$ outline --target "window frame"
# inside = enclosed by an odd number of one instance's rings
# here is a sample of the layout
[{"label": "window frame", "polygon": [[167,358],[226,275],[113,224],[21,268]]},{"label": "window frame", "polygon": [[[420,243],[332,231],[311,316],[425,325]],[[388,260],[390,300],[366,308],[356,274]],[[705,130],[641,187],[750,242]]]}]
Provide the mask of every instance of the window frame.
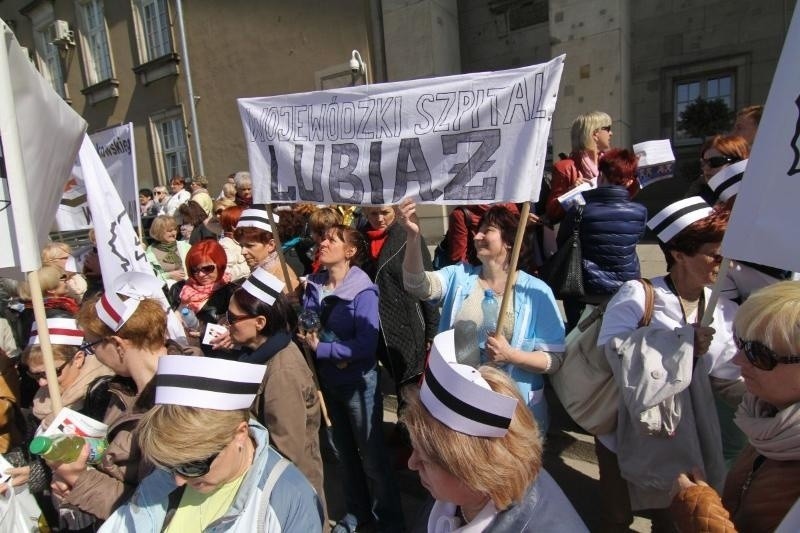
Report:
[{"label": "window frame", "polygon": [[[193,167],[189,145],[188,132],[186,128],[186,122],[181,105],[177,107],[151,114],[149,119],[153,151],[157,173],[159,177],[158,183],[169,183],[173,176],[178,175],[185,177],[191,176]],[[162,135],[162,125],[171,121],[178,121],[178,133],[183,144],[182,147],[168,148],[164,147],[164,139]],[[171,173],[166,157],[179,152],[180,149],[184,155],[185,163],[185,173]]]},{"label": "window frame", "polygon": [[[132,7],[137,46],[140,65],[146,64],[161,58],[175,53],[175,46],[174,37],[172,33],[172,19],[170,11],[170,4],[168,0],[132,0]],[[160,26],[155,33],[167,38],[163,45],[164,51],[156,50],[151,50],[148,37],[149,34],[146,21],[145,10],[147,6],[152,5],[157,6],[161,4],[164,8],[163,11],[165,20],[163,22],[166,26],[161,26],[160,16],[156,18]]]},{"label": "window frame", "polygon": [[[720,71],[703,73],[683,78],[673,79],[673,112],[672,137],[674,141],[678,142],[682,141],[684,142],[691,141],[696,138],[691,137],[686,133],[679,129],[680,113],[678,109],[680,104],[688,104],[699,98],[710,100],[717,99],[721,96],[708,97],[708,90],[709,82],[713,80],[721,80],[725,78],[729,78],[729,92],[726,103],[731,111],[735,112],[737,108],[736,103],[736,70],[727,69]],[[683,102],[679,102],[679,98],[680,86],[693,84],[698,82],[699,86],[698,95]]]},{"label": "window frame", "polygon": [[[106,81],[116,79],[112,52],[105,12],[105,0],[75,0],[76,18],[79,24],[79,33],[86,86],[90,87]],[[92,30],[89,26],[87,10],[90,5],[98,6],[102,24]],[[108,65],[101,65],[102,59],[98,61],[95,48],[92,42],[93,36],[100,33],[103,43],[105,56]],[[107,72],[102,72],[103,67],[107,67]]]},{"label": "window frame", "polygon": [[[69,101],[68,96],[67,82],[58,48],[47,40],[48,29],[56,19],[53,4],[43,3],[27,13],[33,27],[34,55],[38,69],[42,75],[49,83],[55,92],[64,100]],[[52,69],[50,61],[54,59],[55,73]]]}]

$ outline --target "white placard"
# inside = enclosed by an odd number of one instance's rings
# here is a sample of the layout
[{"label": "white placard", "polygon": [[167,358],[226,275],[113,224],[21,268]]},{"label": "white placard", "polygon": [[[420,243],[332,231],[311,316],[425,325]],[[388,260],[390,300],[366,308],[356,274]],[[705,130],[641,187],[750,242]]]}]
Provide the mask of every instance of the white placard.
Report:
[{"label": "white placard", "polygon": [[396,203],[409,196],[421,203],[454,204],[537,201],[544,167],[547,143],[565,56],[560,56],[547,63],[509,70],[352,87],[292,95],[238,99],[253,181],[253,194],[255,203],[294,203],[379,205]]},{"label": "white placard", "polygon": [[785,270],[800,271],[800,257],[795,229],[800,223],[800,210],[797,203],[800,198],[800,71],[797,67],[797,58],[800,53],[800,7],[796,6],[765,106],[764,111],[723,242],[721,252],[725,257],[757,263]]},{"label": "white placard", "polygon": [[674,176],[675,159],[669,139],[663,140],[657,140],[641,142],[633,145],[633,150],[638,158],[638,163],[637,176],[642,189],[651,184]]}]

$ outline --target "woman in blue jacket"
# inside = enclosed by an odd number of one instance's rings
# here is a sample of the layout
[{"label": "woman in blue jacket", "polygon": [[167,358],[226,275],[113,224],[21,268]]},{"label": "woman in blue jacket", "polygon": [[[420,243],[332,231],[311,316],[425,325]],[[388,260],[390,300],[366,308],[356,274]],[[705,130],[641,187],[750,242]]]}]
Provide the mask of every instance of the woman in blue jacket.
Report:
[{"label": "woman in blue jacket", "polygon": [[640,267],[636,246],[645,233],[647,210],[643,205],[633,202],[630,198],[639,190],[637,182],[637,157],[632,151],[625,149],[612,149],[598,163],[599,175],[597,188],[581,193],[586,205],[573,207],[568,213],[559,230],[558,242],[561,246],[573,231],[577,218],[580,212],[579,233],[581,246],[585,295],[582,299],[564,298],[564,304],[568,332],[576,325],[586,303],[599,304],[608,300],[624,282],[640,278]]},{"label": "woman in blue jacket", "polygon": [[[333,427],[333,439],[343,467],[343,486],[347,513],[333,529],[333,533],[351,533],[362,524],[377,520],[379,531],[404,531],[399,491],[393,476],[382,432],[383,409],[376,358],[379,324],[378,289],[365,272],[357,266],[366,258],[366,243],[359,231],[338,224],[329,229],[319,246],[319,260],[325,269],[308,277],[303,303],[304,310],[315,312],[320,317],[321,327],[319,331],[300,332],[299,337],[315,354],[320,386]],[[371,496],[367,479],[372,490]]]},{"label": "woman in blue jacket", "polygon": [[[483,322],[481,303],[487,289],[492,290],[499,302],[502,298],[507,278],[512,245],[520,217],[503,205],[492,206],[482,217],[474,241],[477,258],[481,264],[475,266],[464,263],[449,266],[434,272],[425,272],[419,247],[420,231],[415,212],[416,207],[412,200],[406,200],[398,206],[398,221],[406,230],[407,245],[403,268],[404,284],[407,290],[420,299],[441,301],[442,307],[439,332],[452,329],[459,323],[473,322],[476,326]],[[488,338],[482,357],[510,374],[539,424],[542,435],[546,434],[549,421],[542,374],[555,372],[561,365],[564,348],[564,332],[563,323],[550,288],[542,281],[522,271],[517,271],[513,292],[513,307],[509,307],[502,335]]]}]

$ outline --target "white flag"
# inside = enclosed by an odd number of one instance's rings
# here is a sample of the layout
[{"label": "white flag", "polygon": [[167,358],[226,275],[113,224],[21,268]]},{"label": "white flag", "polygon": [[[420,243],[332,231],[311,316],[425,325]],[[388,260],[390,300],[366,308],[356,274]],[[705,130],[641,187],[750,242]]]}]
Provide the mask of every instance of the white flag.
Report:
[{"label": "white flag", "polygon": [[82,179],[87,195],[91,213],[105,290],[112,290],[114,282],[122,273],[132,271],[144,272],[153,275],[153,270],[145,255],[131,221],[115,187],[89,136],[85,135],[79,154],[79,160],[73,172]]},{"label": "white flag", "polygon": [[52,88],[33,67],[27,55],[19,45],[10,29],[0,20],[2,35],[0,55],[0,135],[3,145],[3,173],[0,190],[0,276],[18,276],[20,271],[31,271],[40,268],[40,247],[47,242],[47,235],[53,223],[56,211],[86,128],[86,123]]},{"label": "white flag", "polygon": [[797,229],[800,224],[800,70],[796,61],[800,54],[800,7],[796,7],[773,80],[758,131],[722,247],[722,254],[726,257],[753,262],[786,270],[800,271],[800,254],[798,250]]},{"label": "white flag", "polygon": [[545,163],[546,149],[564,61],[564,55],[543,64],[508,70],[397,82],[270,97],[238,99],[248,151],[255,203],[293,203],[298,202],[373,205],[396,203],[409,196],[420,202],[452,205],[537,200]]}]

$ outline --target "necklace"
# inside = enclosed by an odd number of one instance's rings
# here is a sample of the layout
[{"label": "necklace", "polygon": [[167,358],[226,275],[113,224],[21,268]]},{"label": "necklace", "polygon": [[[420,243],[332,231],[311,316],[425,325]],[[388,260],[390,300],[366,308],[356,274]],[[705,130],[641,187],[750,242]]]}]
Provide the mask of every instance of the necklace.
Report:
[{"label": "necklace", "polygon": [[682,313],[685,324],[689,324],[688,318],[696,309],[697,311],[696,322],[700,322],[702,319],[705,306],[705,294],[702,290],[700,296],[697,300],[689,300],[682,297],[678,292],[669,274],[663,278],[669,290],[677,297]]},{"label": "necklace", "polygon": [[[493,294],[498,297],[503,295],[505,286],[506,280],[504,280],[500,283],[495,282],[494,284],[490,284],[486,279],[479,278],[480,283],[483,288],[492,290]],[[495,287],[499,285],[501,287],[499,291]]]}]

